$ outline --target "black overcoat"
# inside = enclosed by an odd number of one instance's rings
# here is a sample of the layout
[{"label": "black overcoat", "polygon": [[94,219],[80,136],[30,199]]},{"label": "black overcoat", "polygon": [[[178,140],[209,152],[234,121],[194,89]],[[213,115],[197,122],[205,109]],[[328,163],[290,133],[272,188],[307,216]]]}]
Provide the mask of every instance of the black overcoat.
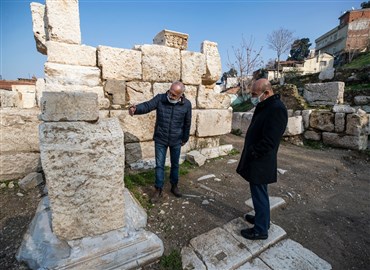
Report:
[{"label": "black overcoat", "polygon": [[167,98],[167,94],[158,94],[149,101],[136,105],[136,109],[135,114],[144,114],[154,110],[156,110],[156,118],[155,129],[153,137],[154,141],[163,145],[172,146],[187,142],[189,139],[192,115],[192,106],[190,101],[183,96],[179,102],[175,104],[170,103]]},{"label": "black overcoat", "polygon": [[277,181],[277,154],[281,138],[286,128],[288,119],[286,106],[280,101],[280,95],[276,94],[257,104],[256,108],[249,127],[246,134],[244,146],[240,161],[237,168],[237,173],[241,175],[246,181],[256,184],[269,184]]}]

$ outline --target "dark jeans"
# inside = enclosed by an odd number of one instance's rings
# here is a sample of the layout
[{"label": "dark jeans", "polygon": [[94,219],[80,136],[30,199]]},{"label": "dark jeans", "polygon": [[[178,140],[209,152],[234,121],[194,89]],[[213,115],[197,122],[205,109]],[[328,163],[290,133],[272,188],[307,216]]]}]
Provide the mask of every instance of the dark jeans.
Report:
[{"label": "dark jeans", "polygon": [[267,184],[256,184],[250,183],[250,187],[252,198],[255,214],[255,219],[254,230],[258,233],[263,234],[267,234],[270,222],[270,208],[268,192]]},{"label": "dark jeans", "polygon": [[163,188],[164,183],[165,171],[165,165],[167,148],[171,149],[170,150],[170,159],[171,163],[170,176],[170,184],[177,184],[179,179],[179,161],[181,149],[181,144],[173,146],[168,146],[160,144],[155,142],[155,158],[156,162],[155,175],[155,188]]}]

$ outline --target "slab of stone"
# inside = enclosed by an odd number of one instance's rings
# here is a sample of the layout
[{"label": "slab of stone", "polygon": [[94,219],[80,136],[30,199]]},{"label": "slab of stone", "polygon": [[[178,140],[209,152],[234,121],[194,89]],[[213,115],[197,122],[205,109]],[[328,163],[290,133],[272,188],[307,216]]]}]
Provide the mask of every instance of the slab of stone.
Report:
[{"label": "slab of stone", "polygon": [[18,179],[22,178],[32,172],[37,172],[41,170],[40,154],[35,152],[21,153],[14,153],[1,153],[0,158],[0,182],[2,181]]},{"label": "slab of stone", "polygon": [[311,113],[310,118],[310,127],[320,130],[324,131],[333,132],[335,127],[334,122],[335,118],[334,113],[333,113],[329,111],[320,110],[316,110]]},{"label": "slab of stone", "polygon": [[196,125],[197,127],[196,133],[197,137],[206,137],[227,134],[231,132],[232,118],[232,109],[223,110],[198,110],[197,113]]},{"label": "slab of stone", "polygon": [[45,5],[39,3],[33,2],[29,5],[31,6],[32,22],[34,38],[35,38],[37,51],[45,55],[47,54],[46,39],[47,41],[47,25],[45,25],[46,19]]},{"label": "slab of stone", "polygon": [[143,160],[156,157],[155,156],[154,147],[154,141],[150,140],[152,141],[143,141],[131,143],[125,143],[125,160],[126,164],[130,164]]},{"label": "slab of stone", "polygon": [[[269,197],[270,205],[270,210],[276,209],[277,208],[287,203],[285,201],[284,199],[280,197],[275,197],[271,196]],[[254,209],[252,200],[251,198],[246,201],[245,202],[246,205],[253,209]]]},{"label": "slab of stone", "polygon": [[159,45],[163,45],[169,47],[176,48],[182,50],[186,50],[188,45],[188,34],[178,32],[170,30],[165,29],[161,31],[154,37],[153,42],[153,44]]},{"label": "slab of stone", "polygon": [[25,109],[29,109],[35,107],[36,107],[36,92],[35,85],[12,85],[12,91],[18,92],[19,94],[19,101],[17,105],[17,107]]},{"label": "slab of stone", "polygon": [[366,135],[366,128],[368,127],[369,123],[369,117],[370,116],[365,113],[359,114],[361,113],[355,113],[351,114],[347,114],[346,125],[346,134],[351,135],[359,136],[360,135]]},{"label": "slab of stone", "polygon": [[[172,84],[173,83],[159,83],[155,82],[153,85],[153,96],[156,96],[158,94],[162,94],[167,92],[170,88]],[[185,86],[185,94],[188,99],[188,90],[187,92],[189,86]]]},{"label": "slab of stone", "polygon": [[189,162],[198,166],[203,166],[207,158],[198,151],[194,150],[189,152],[188,152],[186,156],[186,160],[190,161]]},{"label": "slab of stone", "polygon": [[202,78],[202,84],[205,85],[213,85],[216,81],[220,79],[222,71],[220,54],[219,53],[218,48],[218,44],[214,42],[208,41],[203,41],[201,45],[201,53],[205,54],[206,60],[206,73]]},{"label": "slab of stone", "polygon": [[199,258],[191,247],[186,246],[181,249],[182,265],[182,269],[185,270],[207,270],[206,266],[203,263],[200,258]]},{"label": "slab of stone", "polygon": [[206,73],[205,56],[204,54],[196,52],[185,51],[181,51],[181,58],[182,70],[181,74],[182,82],[185,84],[200,85],[202,82],[202,76]]},{"label": "slab of stone", "polygon": [[129,104],[136,104],[144,102],[149,100],[153,98],[153,95],[151,89],[151,83],[147,82],[137,82],[133,81],[131,82],[127,82],[126,85],[126,102]]},{"label": "slab of stone", "polygon": [[301,134],[304,132],[304,128],[302,118],[302,116],[294,116],[288,118],[288,121],[286,129],[283,135],[284,136],[293,136]]},{"label": "slab of stone", "polygon": [[252,262],[247,262],[247,263],[237,268],[236,270],[271,270],[271,268],[266,265],[261,259],[257,258],[256,258],[251,261]]},{"label": "slab of stone", "polygon": [[41,173],[36,172],[32,172],[29,174],[20,180],[19,180],[18,184],[21,189],[24,190],[29,190],[37,186],[43,182],[43,177]]},{"label": "slab of stone", "polygon": [[242,120],[243,112],[233,112],[232,119],[232,130],[241,130],[241,126]]},{"label": "slab of stone", "polygon": [[332,111],[336,113],[355,113],[356,111],[356,109],[348,105],[344,105],[336,104],[335,106],[334,104]]},{"label": "slab of stone", "polygon": [[250,124],[253,117],[253,112],[245,112],[244,114],[243,112],[241,123],[241,130],[243,134],[247,134],[246,133],[248,129]]},{"label": "slab of stone", "polygon": [[109,79],[105,81],[104,86],[104,91],[107,93],[112,95],[112,100],[113,105],[125,105],[126,101],[126,81],[122,80]]},{"label": "slab of stone", "polygon": [[45,82],[44,78],[38,78],[35,85],[36,95],[36,102],[38,107],[40,107],[40,103],[42,95],[45,90]]},{"label": "slab of stone", "polygon": [[[218,148],[220,145],[220,138],[219,136],[215,136],[213,137],[203,137],[205,138],[191,137],[192,138],[194,138],[195,142],[195,146],[190,149],[206,149],[207,147],[212,148]],[[190,139],[188,140],[191,141]]]},{"label": "slab of stone", "polygon": [[306,130],[304,133],[304,138],[309,140],[320,141],[321,139],[321,132],[317,132],[313,130]]},{"label": "slab of stone", "polygon": [[354,99],[354,103],[357,105],[366,105],[370,103],[370,96],[355,96]]},{"label": "slab of stone", "polygon": [[230,107],[231,101],[230,97],[228,94],[222,93],[217,93],[212,89],[205,88],[205,86],[201,85],[198,87],[197,104],[197,108],[202,109],[226,109]]},{"label": "slab of stone", "polygon": [[193,248],[197,254],[201,256],[208,270],[225,269],[232,269],[240,266],[248,261],[252,256],[245,245],[235,239],[230,233],[223,229],[218,227],[210,231],[194,238],[190,240],[190,244]]},{"label": "slab of stone", "polygon": [[286,236],[286,232],[280,227],[274,224],[270,223],[270,228],[268,232],[268,238],[265,240],[249,240],[241,236],[240,230],[244,229],[249,228],[253,225],[251,225],[240,217],[231,221],[222,227],[229,232],[236,239],[241,243],[246,246],[248,250],[252,255],[253,257],[265,250],[270,246],[276,243],[282,239]]},{"label": "slab of stone", "polygon": [[335,113],[335,131],[336,133],[340,133],[344,131],[345,129],[345,120],[346,122],[345,118],[346,114],[344,113]]},{"label": "slab of stone", "polygon": [[357,150],[363,150],[367,149],[368,140],[368,136],[366,135],[356,136],[344,135],[335,133],[323,132],[322,135],[323,143],[329,145],[342,148]]},{"label": "slab of stone", "polygon": [[1,108],[14,107],[19,107],[20,101],[20,93],[19,93],[15,91],[11,91],[0,89],[0,106]]},{"label": "slab of stone", "polygon": [[305,129],[309,128],[309,119],[312,112],[312,110],[302,110],[302,119],[304,126]]},{"label": "slab of stone", "polygon": [[213,174],[209,174],[198,178],[197,181],[201,181],[206,180],[217,177]]},{"label": "slab of stone", "polygon": [[40,125],[40,146],[41,158],[46,180],[52,211],[52,223],[53,231],[59,238],[70,240],[90,236],[98,235],[124,226],[124,205],[123,188],[124,162],[123,133],[117,119],[101,119],[97,123],[77,122],[48,122]]},{"label": "slab of stone", "polygon": [[304,92],[303,96],[309,104],[313,106],[322,105],[330,105],[341,104],[343,103],[344,89],[344,82],[329,82],[325,83],[319,83],[305,84],[304,88]]},{"label": "slab of stone", "polygon": [[97,121],[99,117],[98,97],[96,93],[82,92],[44,92],[41,101],[41,110],[40,119],[46,122],[63,121],[67,122],[70,121]]},{"label": "slab of stone", "polygon": [[305,248],[298,243],[289,239],[285,239],[287,240],[282,241],[271,248],[262,253],[259,257],[265,263],[272,269],[315,269],[326,270],[332,269],[331,265],[327,262],[319,257],[311,251]]}]

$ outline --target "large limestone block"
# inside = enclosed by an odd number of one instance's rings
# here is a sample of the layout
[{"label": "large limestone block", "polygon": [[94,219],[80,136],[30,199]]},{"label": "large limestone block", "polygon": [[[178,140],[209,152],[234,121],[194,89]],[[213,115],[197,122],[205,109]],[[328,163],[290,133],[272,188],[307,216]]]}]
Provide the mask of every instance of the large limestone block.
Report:
[{"label": "large limestone block", "polygon": [[59,238],[68,240],[97,235],[120,228],[124,226],[124,198],[123,194],[124,158],[123,135],[118,120],[114,119],[101,119],[95,124],[83,122],[62,122],[44,123],[40,125],[40,144],[41,158],[46,180],[52,211],[52,223],[53,231]]},{"label": "large limestone block", "polygon": [[39,110],[37,109],[30,110],[10,109],[2,109],[0,112],[0,153],[9,152],[15,153],[22,152],[39,152],[38,126],[40,122],[38,119]]},{"label": "large limestone block", "polygon": [[47,24],[48,34],[48,39],[54,41],[67,43],[74,44],[80,44],[81,42],[80,22],[78,0],[46,0],[46,9],[48,25]]},{"label": "large limestone block", "polygon": [[169,47],[176,48],[181,50],[185,50],[187,49],[188,41],[188,34],[178,32],[164,29],[155,36],[153,40],[153,44],[162,45]]},{"label": "large limestone block", "polygon": [[18,107],[20,102],[20,93],[15,91],[11,91],[0,89],[0,106],[1,108],[5,108]]},{"label": "large limestone block", "polygon": [[98,46],[98,64],[102,69],[102,79],[129,80],[142,79],[142,56],[140,51],[127,49],[123,49],[104,46]]},{"label": "large limestone block", "polygon": [[126,94],[127,100],[125,101],[131,104],[136,104],[144,102],[149,100],[154,97],[153,96],[151,89],[151,83],[147,82],[139,82],[134,81],[130,82],[126,82]]},{"label": "large limestone block", "polygon": [[182,63],[181,74],[182,82],[185,84],[200,85],[202,81],[202,76],[204,76],[206,72],[205,57],[205,55],[201,53],[186,51],[181,51],[181,65]]},{"label": "large limestone block", "polygon": [[36,44],[37,51],[45,55],[47,54],[47,50],[46,43],[48,37],[47,30],[47,25],[44,24],[48,21],[47,20],[45,12],[45,5],[39,3],[33,2],[29,5],[31,6],[32,21],[34,37]]},{"label": "large limestone block", "polygon": [[41,78],[38,78],[35,85],[36,94],[36,98],[37,106],[40,106],[40,103],[42,95],[45,90],[45,79]]},{"label": "large limestone block", "polygon": [[143,142],[129,143],[125,144],[126,165],[127,164],[131,164],[144,159],[154,158],[155,154],[154,141],[147,141]]},{"label": "large limestone block", "polygon": [[212,136],[214,137],[196,138],[195,150],[196,149],[213,148],[218,148],[220,145],[220,137],[218,136]]},{"label": "large limestone block", "polygon": [[312,110],[302,110],[302,118],[304,126],[305,129],[309,128],[309,122],[310,116],[312,112]]},{"label": "large limestone block", "polygon": [[230,106],[231,100],[228,94],[214,92],[213,89],[209,89],[204,86],[205,85],[200,85],[198,89],[197,104],[197,108],[202,109],[226,109]]},{"label": "large limestone block", "polygon": [[80,92],[44,92],[41,101],[41,112],[40,119],[44,121],[51,121],[49,122],[58,121],[94,121],[98,120],[99,116],[98,97],[96,93]]},{"label": "large limestone block", "polygon": [[317,132],[312,130],[308,130],[304,132],[304,138],[308,140],[320,141],[321,139],[321,132]]},{"label": "large limestone block", "polygon": [[345,129],[345,120],[346,122],[345,118],[346,114],[344,113],[336,113],[335,116],[335,131],[336,133],[340,133],[344,131]]},{"label": "large limestone block", "polygon": [[332,111],[336,113],[353,113],[357,110],[356,109],[348,105],[338,104],[337,104],[333,106]]},{"label": "large limestone block", "polygon": [[185,92],[184,94],[186,98],[190,101],[193,109],[196,108],[197,102],[196,104],[196,100],[198,92],[198,87],[196,86],[190,85],[186,85],[185,88]]},{"label": "large limestone block", "polygon": [[97,65],[96,48],[94,47],[84,45],[70,44],[52,41],[48,41],[46,44],[47,48],[48,62],[72,65],[83,66],[91,66],[95,67]]},{"label": "large limestone block", "polygon": [[[117,117],[119,121],[124,134],[125,139],[125,143],[129,143],[143,141],[148,141],[153,139],[154,130],[156,118],[156,112],[154,111],[144,115],[138,115],[130,116],[127,110],[112,110],[109,117]],[[126,159],[128,155],[126,152]]]},{"label": "large limestone block", "polygon": [[241,123],[241,130],[243,134],[246,134],[247,132],[253,117],[253,112],[245,112],[244,114],[243,112]]},{"label": "large limestone block", "polygon": [[180,71],[181,67],[180,50],[173,48],[157,45],[141,45],[142,56],[143,78],[144,81],[153,82],[151,81],[160,82],[172,82],[176,80],[179,80],[181,76]]},{"label": "large limestone block", "polygon": [[12,91],[18,92],[19,94],[19,100],[18,107],[21,108],[27,109],[31,108],[36,107],[36,90],[35,85],[12,85]]},{"label": "large limestone block", "polygon": [[233,112],[232,121],[232,130],[241,130],[241,124],[242,120],[243,112]]},{"label": "large limestone block", "polygon": [[368,140],[368,136],[366,135],[358,136],[342,135],[335,133],[323,132],[322,135],[323,143],[329,145],[342,148],[358,150],[364,150],[367,148]]},{"label": "large limestone block", "polygon": [[328,68],[320,72],[319,76],[319,80],[332,80],[334,78],[335,72],[335,68]]},{"label": "large limestone block", "polygon": [[118,80],[110,79],[105,81],[104,86],[104,91],[110,95],[112,95],[112,103],[118,105],[124,105],[126,101],[126,82],[122,80]]},{"label": "large limestone block", "polygon": [[369,115],[367,114],[363,114],[356,113],[352,114],[348,114],[347,116],[346,127],[346,134],[351,135],[357,135],[355,136],[361,135],[365,135],[367,130],[366,130],[369,124]]},{"label": "large limestone block", "polygon": [[205,54],[206,60],[206,73],[202,78],[202,84],[205,85],[211,85],[213,84],[220,79],[222,71],[221,60],[220,53],[219,55],[218,48],[218,44],[214,42],[208,41],[203,41],[201,45],[201,53]]},{"label": "large limestone block", "polygon": [[329,111],[321,111],[317,110],[312,112],[310,118],[310,127],[324,131],[328,131],[329,132],[334,131],[334,113],[333,113]]},{"label": "large limestone block", "polygon": [[[156,96],[158,94],[162,94],[167,92],[170,88],[172,84],[173,83],[154,83],[153,86],[153,96]],[[185,91],[186,97],[188,97],[187,94],[188,87],[186,85],[186,89]]]},{"label": "large limestone block", "polygon": [[345,86],[344,82],[328,82],[326,83],[321,83],[305,84],[304,89],[304,97],[309,104],[314,106],[317,105],[332,105],[339,104],[343,103],[344,90],[344,86]]},{"label": "large limestone block", "polygon": [[292,116],[294,117],[289,117],[288,120],[287,126],[283,136],[293,136],[302,134],[304,132],[304,128],[303,123],[302,116]]},{"label": "large limestone block", "polygon": [[[100,86],[101,81],[100,78],[100,69],[96,67],[90,67],[80,66],[61,64],[46,62],[45,65],[45,76],[46,84],[73,85],[82,85],[90,87]],[[46,91],[53,91],[47,87]]]},{"label": "large limestone block", "polygon": [[357,105],[366,105],[370,104],[370,96],[355,96],[354,99],[354,103]]},{"label": "large limestone block", "polygon": [[33,152],[26,153],[0,153],[0,181],[20,179],[33,172],[40,171],[41,169],[40,154]]},{"label": "large limestone block", "polygon": [[227,110],[198,110],[197,114],[196,127],[197,125],[196,136],[199,137],[206,137],[227,134],[231,132],[232,118],[232,108]]}]

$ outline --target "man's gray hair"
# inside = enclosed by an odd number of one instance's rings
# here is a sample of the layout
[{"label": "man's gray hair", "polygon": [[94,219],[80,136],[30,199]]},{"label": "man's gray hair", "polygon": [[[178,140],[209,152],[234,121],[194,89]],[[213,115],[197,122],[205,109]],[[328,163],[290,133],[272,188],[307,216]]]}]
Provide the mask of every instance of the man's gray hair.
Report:
[{"label": "man's gray hair", "polygon": [[178,81],[175,81],[171,84],[174,85],[179,85],[182,91],[183,94],[185,91],[185,86],[181,81],[177,80]]}]

